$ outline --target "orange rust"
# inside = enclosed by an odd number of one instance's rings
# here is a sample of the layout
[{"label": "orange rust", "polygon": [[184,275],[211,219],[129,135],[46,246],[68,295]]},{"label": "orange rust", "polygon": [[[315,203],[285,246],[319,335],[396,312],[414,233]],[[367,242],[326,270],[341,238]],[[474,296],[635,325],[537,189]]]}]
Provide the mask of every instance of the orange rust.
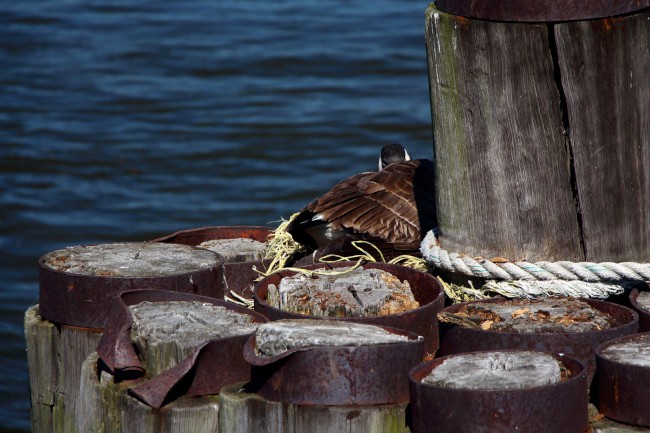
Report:
[{"label": "orange rust", "polygon": [[611,18],[605,18],[601,20],[603,31],[607,34],[611,33],[613,26],[613,19]]},{"label": "orange rust", "polygon": [[469,24],[469,19],[459,15],[456,15],[455,18],[457,23],[465,28],[467,28]]}]

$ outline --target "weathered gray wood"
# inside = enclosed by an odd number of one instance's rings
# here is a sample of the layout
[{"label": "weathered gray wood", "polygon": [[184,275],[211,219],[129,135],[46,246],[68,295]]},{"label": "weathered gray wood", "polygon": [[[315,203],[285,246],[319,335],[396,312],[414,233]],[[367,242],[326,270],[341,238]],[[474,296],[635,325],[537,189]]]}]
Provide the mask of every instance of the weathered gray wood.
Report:
[{"label": "weathered gray wood", "polygon": [[223,298],[224,279],[222,258],[214,252],[185,245],[149,242],[132,242],[70,247],[45,254],[40,260],[39,284],[40,308],[42,316],[56,323],[95,328],[103,328],[116,294],[125,290],[160,289]]},{"label": "weathered gray wood", "polygon": [[32,410],[32,433],[74,432],[74,414],[77,408],[77,397],[79,390],[79,376],[84,359],[93,351],[102,335],[96,330],[62,325],[58,327],[48,321],[40,318],[37,305],[28,309],[25,314],[24,325],[27,349]]},{"label": "weathered gray wood", "polygon": [[432,5],[427,12],[427,35],[433,128],[437,175],[437,206],[443,247],[475,256],[498,255],[512,259],[524,257],[533,260],[646,261],[650,258],[650,129],[650,10],[621,17],[553,24],[503,23],[467,19],[438,12]]},{"label": "weathered gray wood", "polygon": [[197,247],[208,249],[221,255],[227,263],[241,262],[263,260],[266,252],[266,244],[249,238],[234,238],[232,239],[214,239],[203,242]]},{"label": "weathered gray wood", "polygon": [[313,405],[297,406],[266,400],[255,394],[241,392],[243,383],[222,388],[219,397],[220,412],[219,417],[219,431],[231,433],[347,433],[351,432],[362,433],[370,432],[377,433],[406,433],[410,431],[406,425],[406,403],[374,406],[319,406]]},{"label": "weathered gray wood", "polygon": [[185,274],[215,266],[216,259],[214,254],[200,249],[191,248],[184,245],[146,242],[134,243],[120,243],[85,246],[75,246],[51,252],[43,256],[43,262],[44,266],[53,270],[91,276],[124,277],[158,277]]},{"label": "weathered gray wood", "polygon": [[576,260],[585,258],[580,243],[580,231],[571,185],[569,158],[564,136],[559,92],[554,79],[553,57],[550,49],[548,27],[542,24],[502,23],[472,20],[443,13],[431,5],[426,14],[426,29],[436,170],[437,208],[443,248],[472,255],[490,257],[497,255],[513,259],[546,260]]},{"label": "weathered gray wood", "polygon": [[591,261],[649,261],[650,255],[650,9],[643,12],[622,17],[559,24],[554,27],[562,84],[568,110],[568,132],[573,151],[577,185],[582,215],[586,258]]},{"label": "weathered gray wood", "polygon": [[261,356],[274,356],[296,347],[321,346],[354,346],[392,343],[409,341],[408,337],[390,332],[377,326],[352,322],[304,319],[291,319],[268,322],[259,326],[256,332],[256,353]]},{"label": "weathered gray wood", "polygon": [[560,382],[562,378],[561,363],[555,358],[549,354],[529,351],[507,352],[491,351],[462,354],[451,356],[436,367],[428,375],[423,378],[421,382],[448,388],[481,390],[492,389],[519,389],[546,385]]},{"label": "weathered gray wood", "polygon": [[348,271],[342,268],[335,274],[316,275],[309,277],[299,273],[293,276],[282,278],[278,287],[272,284],[268,286],[268,301],[271,306],[287,311],[323,317],[364,317],[400,313],[417,308],[421,305],[416,301],[408,281],[401,281],[393,275],[383,270],[360,268]]},{"label": "weathered gray wood", "polygon": [[610,345],[604,350],[600,354],[602,357],[611,361],[629,365],[633,365],[646,368],[647,374],[650,374],[650,340],[647,336],[641,337],[641,336],[633,340],[615,343]]},{"label": "weathered gray wood", "polygon": [[91,353],[82,366],[78,409],[74,415],[75,431],[82,432],[105,433],[218,433],[218,420],[219,406],[215,397],[210,396],[199,398],[182,397],[159,410],[155,410],[127,394],[127,389],[135,384],[131,382],[114,383],[112,376],[105,372],[97,373],[97,353]]},{"label": "weathered gray wood", "polygon": [[214,304],[197,302],[174,301],[172,302],[143,302],[129,307],[133,318],[131,330],[131,338],[138,350],[141,361],[148,377],[154,377],[174,366],[194,352],[197,347],[212,339],[253,333],[259,324],[252,322],[253,316],[236,312]]}]

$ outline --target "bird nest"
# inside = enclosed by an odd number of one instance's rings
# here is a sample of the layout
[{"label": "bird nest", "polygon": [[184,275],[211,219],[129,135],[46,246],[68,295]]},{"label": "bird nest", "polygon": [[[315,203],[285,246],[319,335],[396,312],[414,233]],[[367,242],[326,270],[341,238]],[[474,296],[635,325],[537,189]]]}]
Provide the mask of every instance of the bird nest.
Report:
[{"label": "bird nest", "polygon": [[371,242],[363,240],[352,241],[352,245],[359,253],[347,256],[335,254],[331,254],[320,257],[316,263],[333,263],[345,261],[357,262],[354,266],[343,271],[331,270],[309,270],[287,266],[299,255],[308,253],[307,248],[296,242],[286,229],[298,213],[294,213],[288,220],[284,220],[269,237],[265,259],[270,261],[265,270],[257,270],[262,277],[272,274],[281,270],[291,270],[308,275],[319,274],[343,274],[355,269],[367,262],[378,262],[406,266],[426,273],[429,269],[427,263],[424,259],[409,255],[400,255],[390,260],[386,260],[380,249]]}]

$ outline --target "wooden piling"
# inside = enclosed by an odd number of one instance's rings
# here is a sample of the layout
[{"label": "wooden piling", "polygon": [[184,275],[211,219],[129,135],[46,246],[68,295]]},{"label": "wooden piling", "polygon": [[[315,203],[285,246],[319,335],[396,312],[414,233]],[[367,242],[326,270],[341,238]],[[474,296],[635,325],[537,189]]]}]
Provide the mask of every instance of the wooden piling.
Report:
[{"label": "wooden piling", "polygon": [[80,391],[78,398],[77,410],[73,418],[75,430],[67,430],[76,432],[113,433],[217,433],[219,406],[215,396],[197,397],[182,397],[159,410],[151,408],[128,394],[128,388],[137,384],[133,382],[115,383],[113,376],[106,372],[98,371],[98,355],[93,352],[85,361],[81,370]]},{"label": "wooden piling", "polygon": [[89,354],[93,352],[101,336],[100,330],[55,324],[42,318],[39,313],[39,305],[28,308],[25,314],[24,327],[26,340],[31,396],[32,422],[32,433],[62,433],[75,432],[74,423],[74,416],[78,408],[79,380],[82,364]]},{"label": "wooden piling", "polygon": [[82,362],[95,350],[101,337],[104,323],[116,294],[125,289],[143,289],[162,286],[170,290],[205,293],[218,296],[223,294],[223,259],[215,253],[188,247],[147,243],[124,243],[71,247],[46,254],[40,260],[40,304],[29,309],[25,314],[24,327],[27,346],[32,407],[32,433],[62,433],[75,432],[74,420],[77,407]]},{"label": "wooden piling", "polygon": [[650,209],[650,97],[647,72],[650,68],[650,9],[623,16],[581,21],[552,23],[494,22],[448,14],[431,5],[425,14],[435,158],[438,220],[443,248],[475,257],[506,257],[512,260],[639,261],[650,259],[650,225],[646,222]]},{"label": "wooden piling", "polygon": [[406,418],[407,403],[370,406],[334,406],[312,405],[294,405],[271,401],[254,394],[243,392],[244,382],[222,388],[219,397],[219,431],[225,433],[309,433],[313,432],[326,433],[356,432],[391,433],[407,433]]}]

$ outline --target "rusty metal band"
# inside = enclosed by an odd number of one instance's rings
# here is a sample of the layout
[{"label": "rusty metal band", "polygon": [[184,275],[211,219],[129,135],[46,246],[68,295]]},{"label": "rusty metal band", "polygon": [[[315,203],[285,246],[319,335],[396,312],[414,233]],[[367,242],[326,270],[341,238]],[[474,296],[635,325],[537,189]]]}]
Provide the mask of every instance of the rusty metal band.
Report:
[{"label": "rusty metal band", "polygon": [[[131,394],[150,406],[158,408],[182,395],[189,396],[215,394],[225,385],[250,380],[250,367],[244,360],[242,354],[244,344],[251,334],[211,340],[196,348],[192,355],[186,358],[174,367],[153,378],[130,389]],[[262,323],[269,321],[265,317],[249,309],[218,299],[182,293],[152,290],[140,290],[121,293],[116,295],[104,333],[97,348],[97,352],[106,369],[112,373],[117,382],[123,378],[134,379],[143,375],[144,370],[131,340],[130,333],[132,318],[128,307],[145,301],[154,302],[177,301],[195,301],[214,304],[239,313],[252,316],[254,322]]]},{"label": "rusty metal band", "polygon": [[261,276],[255,269],[259,270],[263,270],[270,264],[271,260],[260,260],[258,261],[226,263],[224,265],[224,275],[227,291],[232,291],[245,298],[251,300],[253,299],[254,288],[256,284],[256,280]]},{"label": "rusty metal band", "polygon": [[438,0],[434,3],[440,11],[468,18],[492,21],[517,22],[559,22],[585,20],[619,16],[632,13],[650,7],[650,0]]},{"label": "rusty metal band", "polygon": [[[281,271],[264,278],[256,285],[254,298],[255,304],[254,309],[272,320],[309,318],[348,321],[392,327],[405,330],[425,338],[425,356],[431,356],[435,354],[439,346],[439,336],[437,314],[443,309],[445,297],[444,291],[438,280],[430,274],[402,266],[371,262],[363,265],[364,269],[379,269],[390,273],[402,281],[407,279],[416,300],[420,303],[420,307],[406,312],[395,314],[354,318],[328,318],[309,316],[297,313],[289,312],[276,308],[267,303],[268,288],[269,284],[278,285],[282,278],[295,275],[294,271]],[[332,264],[324,264],[305,266],[304,269],[332,269],[354,265],[354,262],[339,262]]]},{"label": "rusty metal band", "polygon": [[[196,246],[208,240],[245,238],[255,240],[259,242],[267,242],[269,234],[273,233],[273,228],[262,226],[207,226],[193,229],[183,230],[155,239],[154,242],[174,243],[192,246]],[[252,268],[263,269],[271,262],[267,261],[229,262],[224,263],[224,273],[226,285],[226,291],[232,291],[247,299],[252,299],[255,280],[260,276]]]},{"label": "rusty metal band", "polygon": [[631,291],[629,297],[630,303],[633,309],[638,313],[639,317],[639,332],[650,332],[650,311],[640,305],[637,301],[640,292],[637,288]]},{"label": "rusty metal band", "polygon": [[[604,301],[583,299],[590,306],[611,316],[619,325],[606,330],[582,332],[560,333],[524,333],[506,332],[467,328],[445,324],[441,328],[441,341],[440,352],[441,356],[470,352],[501,349],[524,349],[566,354],[576,357],[585,363],[589,377],[593,378],[595,371],[595,350],[598,345],[609,340],[638,332],[638,314],[630,308]],[[472,304],[484,304],[506,302],[504,298],[491,299],[468,302]],[[469,303],[460,303],[445,308],[443,312],[455,313]]]},{"label": "rusty metal band", "polygon": [[42,317],[55,323],[81,327],[99,329],[103,328],[114,297],[118,293],[123,291],[147,289],[180,292],[218,298],[223,298],[224,288],[224,271],[223,258],[214,252],[215,259],[214,266],[168,276],[139,277],[87,275],[55,270],[45,265],[46,254],[39,259],[39,307]]},{"label": "rusty metal band", "polygon": [[592,389],[598,409],[607,417],[623,423],[650,427],[650,412],[647,405],[650,400],[650,367],[621,363],[602,356],[602,352],[610,345],[640,339],[646,340],[650,339],[649,332],[619,338],[602,344],[596,350],[597,372]]},{"label": "rusty metal band", "polygon": [[422,379],[449,357],[442,357],[414,368],[409,375],[411,402],[411,432],[416,433],[442,433],[472,432],[481,433],[509,433],[516,431],[535,433],[559,432],[566,433],[585,433],[588,429],[588,378],[586,368],[581,361],[572,357],[555,355],[572,373],[571,377],[564,381],[552,384],[521,389],[499,390],[476,390],[448,388],[423,383]]},{"label": "rusty metal band", "polygon": [[155,242],[159,242],[181,244],[192,246],[196,246],[206,241],[218,239],[229,239],[246,238],[255,240],[263,243],[267,241],[268,235],[273,232],[273,228],[262,226],[207,226],[198,228],[179,231],[153,240]]},{"label": "rusty metal band", "polygon": [[381,326],[390,332],[407,336],[410,341],[397,343],[360,346],[348,346],[334,347],[316,346],[294,349],[273,357],[260,357],[255,354],[255,335],[251,336],[244,346],[244,358],[252,365],[251,380],[246,387],[246,392],[254,392],[266,399],[289,404],[310,405],[372,405],[405,402],[409,400],[408,371],[422,360],[424,342],[415,334],[393,328]]}]

